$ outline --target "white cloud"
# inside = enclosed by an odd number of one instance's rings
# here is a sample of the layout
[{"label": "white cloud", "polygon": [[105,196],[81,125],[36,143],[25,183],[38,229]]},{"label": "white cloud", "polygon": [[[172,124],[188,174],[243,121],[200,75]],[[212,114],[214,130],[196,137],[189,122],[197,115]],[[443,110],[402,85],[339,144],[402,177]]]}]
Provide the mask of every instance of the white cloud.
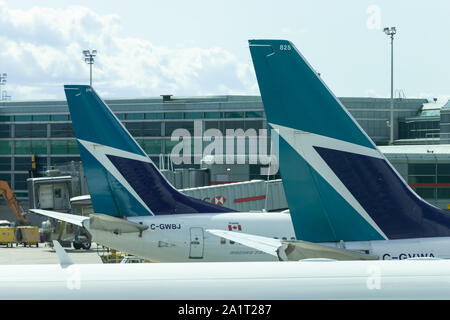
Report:
[{"label": "white cloud", "polygon": [[365,94],[366,97],[377,98],[384,98],[384,96],[380,94],[373,89],[366,89],[364,94]]},{"label": "white cloud", "polygon": [[93,76],[94,87],[107,98],[122,97],[157,96],[161,94],[188,95],[232,94],[259,94],[252,65],[239,62],[233,54],[221,48],[169,48],[155,45],[148,41],[124,36],[119,16],[115,15],[100,15],[86,7],[74,6],[63,9],[58,9],[34,7],[28,10],[13,10],[0,0],[0,27],[3,31],[0,37],[3,49],[0,54],[2,72],[8,72],[8,82],[6,88],[14,100],[31,99],[64,98],[62,84],[81,83],[89,83],[89,67],[84,62],[82,55],[83,49],[96,49],[98,53],[95,62]]}]

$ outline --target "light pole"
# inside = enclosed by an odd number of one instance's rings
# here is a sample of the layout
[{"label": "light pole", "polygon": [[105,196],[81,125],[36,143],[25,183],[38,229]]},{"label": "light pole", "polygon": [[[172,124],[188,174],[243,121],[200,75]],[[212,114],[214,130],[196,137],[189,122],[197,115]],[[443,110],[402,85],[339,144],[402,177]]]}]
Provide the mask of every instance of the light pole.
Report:
[{"label": "light pole", "polygon": [[94,62],[94,57],[96,56],[97,52],[96,50],[92,50],[92,52],[89,50],[83,50],[83,53],[85,57],[85,62],[90,65],[90,85],[92,88],[92,66]]},{"label": "light pole", "polygon": [[385,34],[391,37],[391,93],[390,114],[390,120],[389,124],[390,130],[390,136],[389,145],[392,145],[394,140],[394,117],[393,106],[394,102],[393,97],[393,45],[394,35],[396,34],[396,30],[395,26],[390,28],[386,27],[383,31],[385,32]]}]

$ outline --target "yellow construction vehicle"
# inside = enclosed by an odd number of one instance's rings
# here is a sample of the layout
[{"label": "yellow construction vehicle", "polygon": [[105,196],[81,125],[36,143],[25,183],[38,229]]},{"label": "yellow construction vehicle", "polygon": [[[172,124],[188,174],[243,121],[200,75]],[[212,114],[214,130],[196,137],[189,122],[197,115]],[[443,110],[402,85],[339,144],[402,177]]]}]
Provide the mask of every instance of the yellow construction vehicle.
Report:
[{"label": "yellow construction vehicle", "polygon": [[18,222],[21,225],[29,225],[29,221],[26,215],[26,214],[19,204],[15,196],[13,191],[10,187],[8,183],[5,181],[0,180],[0,195],[2,195],[6,202],[11,208],[16,216],[17,216]]}]

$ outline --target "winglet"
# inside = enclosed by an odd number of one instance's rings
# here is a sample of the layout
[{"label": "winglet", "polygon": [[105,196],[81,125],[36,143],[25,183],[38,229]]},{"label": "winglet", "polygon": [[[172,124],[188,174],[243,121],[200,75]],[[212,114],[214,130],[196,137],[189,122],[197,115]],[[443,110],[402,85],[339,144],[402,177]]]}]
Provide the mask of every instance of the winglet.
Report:
[{"label": "winglet", "polygon": [[58,241],[54,240],[53,239],[53,244],[61,266],[62,267],[64,268],[74,264],[74,263],[63,248]]}]

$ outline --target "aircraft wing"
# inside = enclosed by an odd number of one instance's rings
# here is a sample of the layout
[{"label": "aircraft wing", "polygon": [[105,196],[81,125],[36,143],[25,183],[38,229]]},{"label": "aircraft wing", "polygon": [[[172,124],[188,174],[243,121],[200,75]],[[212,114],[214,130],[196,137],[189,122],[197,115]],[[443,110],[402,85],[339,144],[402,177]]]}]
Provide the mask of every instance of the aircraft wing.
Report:
[{"label": "aircraft wing", "polygon": [[264,252],[276,256],[283,261],[296,261],[304,259],[314,259],[321,258],[339,260],[376,260],[380,257],[342,249],[330,247],[315,243],[304,241],[287,241],[237,232],[221,230],[208,229],[206,231],[213,234],[241,244]]},{"label": "aircraft wing", "polygon": [[206,231],[217,236],[222,237],[227,239],[258,250],[262,251],[266,253],[274,256],[278,256],[280,247],[283,250],[282,244],[280,240],[261,236],[252,235],[244,233],[221,230],[211,229],[207,229]]},{"label": "aircraft wing", "polygon": [[34,213],[63,221],[76,225],[84,227],[83,223],[85,220],[89,220],[89,217],[82,216],[78,215],[63,213],[58,212],[39,209],[30,209],[30,211]]}]

